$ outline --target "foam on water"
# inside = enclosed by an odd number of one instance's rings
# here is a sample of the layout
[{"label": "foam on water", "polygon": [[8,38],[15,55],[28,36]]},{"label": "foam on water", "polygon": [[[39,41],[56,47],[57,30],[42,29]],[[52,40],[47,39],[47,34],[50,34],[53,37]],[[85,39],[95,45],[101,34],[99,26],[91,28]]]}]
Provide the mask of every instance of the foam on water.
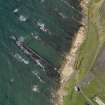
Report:
[{"label": "foam on water", "polygon": [[44,31],[42,32],[47,32],[48,30],[45,25],[44,23],[38,21],[37,24],[40,28],[40,30]]},{"label": "foam on water", "polygon": [[19,19],[20,21],[25,22],[27,19],[25,16],[21,15],[20,14]]},{"label": "foam on water", "polygon": [[37,40],[41,40],[40,36],[38,36],[35,32],[35,36],[34,33],[31,33],[32,36]]},{"label": "foam on water", "polygon": [[15,13],[16,13],[20,10],[17,8],[12,11]]},{"label": "foam on water", "polygon": [[34,92],[38,92],[39,93],[40,92],[39,89],[38,85],[33,85],[32,90]]},{"label": "foam on water", "polygon": [[45,2],[45,0],[41,0],[41,3]]},{"label": "foam on water", "polygon": [[38,72],[32,71],[33,74],[38,78],[41,83],[45,83],[40,77],[38,74]]},{"label": "foam on water", "polygon": [[22,57],[20,54],[16,53],[14,56],[15,59],[16,57],[16,60],[20,61],[18,62],[23,62],[25,64],[29,64],[29,61],[23,58]]}]

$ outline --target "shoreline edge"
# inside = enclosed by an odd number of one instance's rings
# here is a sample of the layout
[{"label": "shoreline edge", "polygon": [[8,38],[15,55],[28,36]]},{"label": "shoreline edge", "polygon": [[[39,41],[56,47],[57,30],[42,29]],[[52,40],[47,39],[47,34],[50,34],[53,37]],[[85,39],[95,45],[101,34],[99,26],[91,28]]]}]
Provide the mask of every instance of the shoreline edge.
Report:
[{"label": "shoreline edge", "polygon": [[74,67],[75,61],[77,57],[77,52],[80,47],[84,41],[86,37],[86,31],[87,27],[86,23],[87,25],[88,13],[88,6],[89,0],[81,0],[80,3],[82,10],[83,15],[84,15],[81,21],[82,25],[79,29],[78,32],[75,33],[75,37],[72,43],[72,45],[69,52],[68,53],[65,58],[64,62],[61,67],[60,70],[61,78],[60,82],[60,86],[57,90],[56,94],[55,95],[54,105],[63,105],[63,97],[67,95],[68,94],[65,89],[65,86],[69,81],[75,72]]}]

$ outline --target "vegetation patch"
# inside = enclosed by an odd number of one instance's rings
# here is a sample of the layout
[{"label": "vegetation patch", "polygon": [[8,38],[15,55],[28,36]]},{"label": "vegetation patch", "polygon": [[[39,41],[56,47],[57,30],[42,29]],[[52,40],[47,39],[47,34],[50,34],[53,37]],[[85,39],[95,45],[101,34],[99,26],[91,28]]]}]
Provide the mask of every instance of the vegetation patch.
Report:
[{"label": "vegetation patch", "polygon": [[[104,103],[105,101],[105,81],[105,76],[104,78],[105,72],[96,72],[96,71],[100,71],[100,69],[105,68],[105,67],[100,68],[96,68],[97,59],[100,58],[99,53],[101,51],[102,51],[104,43],[105,43],[105,31],[104,26],[105,28],[105,22],[101,14],[100,13],[100,7],[101,7],[104,0],[93,0],[89,2],[88,18],[88,22],[87,26],[88,26],[87,30],[87,34],[86,38],[84,42],[81,46],[77,53],[78,55],[75,65],[76,72],[75,77],[71,80],[69,82],[66,87],[67,92],[68,90],[68,95],[64,97],[64,105],[97,105],[97,104],[94,100],[94,99],[97,95]],[[89,73],[93,75],[94,77],[92,81],[86,81],[88,82],[84,85],[83,86],[79,85],[79,84]],[[80,90],[79,92],[75,91],[74,87],[76,86],[79,86]],[[98,69],[95,71],[92,69]]]}]

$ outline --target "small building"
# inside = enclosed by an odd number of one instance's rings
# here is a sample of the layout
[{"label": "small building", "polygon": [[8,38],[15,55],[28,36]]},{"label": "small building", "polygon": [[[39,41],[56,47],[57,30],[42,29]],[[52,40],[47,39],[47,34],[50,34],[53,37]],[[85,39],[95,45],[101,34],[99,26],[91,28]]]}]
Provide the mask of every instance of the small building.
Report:
[{"label": "small building", "polygon": [[76,92],[80,92],[80,87],[79,86],[75,86],[74,89]]}]

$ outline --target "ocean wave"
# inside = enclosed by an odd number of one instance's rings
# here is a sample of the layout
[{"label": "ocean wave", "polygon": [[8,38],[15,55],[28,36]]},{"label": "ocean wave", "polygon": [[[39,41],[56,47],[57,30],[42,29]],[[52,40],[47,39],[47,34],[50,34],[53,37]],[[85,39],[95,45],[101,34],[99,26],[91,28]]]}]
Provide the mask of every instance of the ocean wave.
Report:
[{"label": "ocean wave", "polygon": [[38,74],[38,72],[32,71],[33,74],[38,78],[41,83],[45,83],[45,80],[44,82]]},{"label": "ocean wave", "polygon": [[41,64],[40,60],[37,59],[35,60],[37,65],[42,68],[42,69],[45,73],[45,69],[44,65]]},{"label": "ocean wave", "polygon": [[22,62],[25,64],[29,64],[29,61],[23,58],[20,54],[17,53],[13,55],[14,57],[14,59],[15,57],[17,61]]}]

